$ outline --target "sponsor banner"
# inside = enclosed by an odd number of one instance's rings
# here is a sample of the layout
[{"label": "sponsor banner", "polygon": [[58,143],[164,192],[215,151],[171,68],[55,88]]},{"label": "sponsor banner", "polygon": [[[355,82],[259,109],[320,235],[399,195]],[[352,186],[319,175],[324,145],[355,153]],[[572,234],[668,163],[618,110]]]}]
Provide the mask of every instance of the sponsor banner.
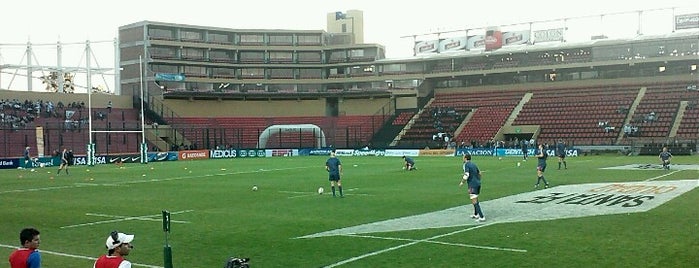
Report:
[{"label": "sponsor banner", "polygon": [[350,149],[337,149],[336,151],[336,155],[339,156],[385,156],[386,152],[385,150],[370,150],[360,149],[356,150]]},{"label": "sponsor banner", "polygon": [[385,156],[418,156],[420,151],[420,150],[397,149],[396,149],[387,149],[385,152]]},{"label": "sponsor banner", "polygon": [[314,155],[326,155],[324,156],[330,155],[330,154],[333,149],[331,148],[323,148],[319,149],[313,148],[305,148],[303,149],[299,149],[297,153],[297,155],[305,156]]},{"label": "sponsor banner", "polygon": [[444,52],[461,51],[465,50],[467,42],[467,38],[468,37],[465,36],[461,37],[457,37],[445,39],[440,41],[439,44],[438,51],[440,52]]},{"label": "sponsor banner", "polygon": [[503,33],[502,40],[503,38],[503,46],[526,44],[530,41],[530,32],[528,31],[514,31],[510,32],[507,32]]},{"label": "sponsor banner", "polygon": [[[487,208],[488,224],[501,224],[521,222],[532,222],[606,215],[625,215],[631,213],[643,213],[652,209],[663,209],[661,205],[699,187],[699,180],[676,180],[672,181],[650,181],[597,183],[555,186],[547,189],[522,193],[491,200],[481,201],[483,207]],[[482,223],[464,220],[464,215],[473,209],[471,204],[436,211],[369,223],[321,232],[300,237],[307,238],[388,232],[477,225]]]},{"label": "sponsor banner", "polygon": [[564,40],[564,36],[565,30],[564,28],[558,28],[554,29],[550,29],[534,31],[533,36],[534,42],[540,43],[541,42],[562,41]]},{"label": "sponsor banner", "polygon": [[178,160],[189,160],[204,159],[208,159],[209,157],[209,153],[211,153],[207,150],[189,150],[185,151],[178,151]]},{"label": "sponsor banner", "polygon": [[299,155],[299,150],[295,149],[266,149],[265,152],[266,157],[278,157],[295,156]]},{"label": "sponsor banner", "polygon": [[[87,165],[87,156],[85,155],[81,155],[77,156],[74,156],[73,163],[71,164],[76,165]],[[95,156],[95,164],[107,164],[111,156]],[[128,161],[132,157],[126,156],[126,161]],[[60,165],[60,161],[59,159],[57,165]],[[133,155],[134,157],[138,157],[138,155]],[[116,156],[117,160],[118,159],[120,157]],[[139,164],[140,162],[140,156],[139,159]],[[109,163],[113,163],[115,162],[111,162]]]},{"label": "sponsor banner", "polygon": [[181,82],[185,80],[185,75],[181,74],[173,73],[156,73],[155,76],[155,80],[158,81],[168,81]]},{"label": "sponsor banner", "polygon": [[[141,163],[141,155],[139,154],[125,154],[123,155],[111,155],[107,156],[108,160],[109,163],[112,164],[120,162],[123,163]],[[95,164],[99,164],[99,160],[98,159],[98,163]],[[100,157],[95,157],[98,158]]]},{"label": "sponsor banner", "polygon": [[414,48],[415,52],[416,55],[432,53],[438,52],[439,44],[439,40],[430,40],[428,41],[424,41],[418,42],[416,43]]},{"label": "sponsor banner", "polygon": [[15,158],[12,159],[8,158],[3,158],[5,159],[0,159],[0,169],[9,169],[18,168],[20,165],[20,160],[23,161],[23,159],[19,159]]},{"label": "sponsor banner", "polygon": [[167,161],[174,161],[178,160],[178,156],[177,152],[152,152],[148,153],[148,162]]},{"label": "sponsor banner", "polygon": [[354,150],[352,149],[336,149],[336,151],[335,151],[337,156],[353,156],[354,154]]},{"label": "sponsor banner", "polygon": [[466,154],[469,154],[473,156],[491,156],[494,154],[493,149],[487,148],[460,148],[455,151],[455,156],[462,156]]},{"label": "sponsor banner", "polygon": [[485,41],[485,49],[486,51],[490,51],[498,49],[502,47],[503,45],[503,35],[499,27],[491,27],[486,30]]},{"label": "sponsor banner", "polygon": [[234,149],[231,149],[227,150],[211,150],[210,153],[210,158],[213,159],[231,158],[235,158],[238,157],[238,150]]},{"label": "sponsor banner", "polygon": [[238,150],[238,158],[243,158],[262,157],[266,157],[266,150],[262,149],[242,149]]},{"label": "sponsor banner", "polygon": [[437,156],[454,155],[455,151],[456,150],[450,149],[429,149],[425,150],[419,150],[419,156]]},{"label": "sponsor banner", "polygon": [[[497,148],[496,151],[496,156],[523,156],[522,150],[518,148]],[[575,157],[579,156],[580,150],[578,149],[567,149],[566,152],[566,156],[569,157]],[[555,157],[556,153],[555,149],[549,149],[545,152],[551,157]],[[534,155],[536,150],[532,149],[528,149],[528,155],[532,156]]]},{"label": "sponsor banner", "polygon": [[675,29],[679,30],[686,29],[699,28],[699,13],[693,13],[695,14],[691,14],[679,15],[675,16]]},{"label": "sponsor banner", "polygon": [[469,36],[467,39],[467,43],[466,47],[468,50],[477,49],[484,49],[485,47],[485,36],[483,35],[475,35],[473,36]]},{"label": "sponsor banner", "polygon": [[60,158],[56,157],[36,157],[38,158],[33,158],[34,161],[29,161],[25,164],[24,158],[20,158],[18,159],[19,163],[19,167],[26,168],[39,168],[43,163],[44,167],[56,166],[60,166]]},{"label": "sponsor banner", "polygon": [[370,150],[361,149],[357,150],[354,150],[353,152],[353,156],[384,156],[385,154],[385,150]]}]

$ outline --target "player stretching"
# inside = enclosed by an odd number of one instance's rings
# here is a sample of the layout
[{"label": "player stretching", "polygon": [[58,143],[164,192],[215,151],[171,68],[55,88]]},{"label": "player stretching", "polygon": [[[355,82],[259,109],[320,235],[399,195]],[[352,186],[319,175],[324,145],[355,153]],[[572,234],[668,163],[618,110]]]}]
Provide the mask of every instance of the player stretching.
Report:
[{"label": "player stretching", "polygon": [[544,149],[544,148],[543,144],[539,144],[536,152],[536,156],[538,160],[537,171],[537,182],[533,188],[538,189],[540,182],[543,181],[544,183],[544,187],[547,188],[550,186],[544,177],[544,173],[546,168],[546,162],[548,155]]},{"label": "player stretching", "polygon": [[560,171],[561,167],[561,163],[563,163],[565,169],[567,169],[567,162],[565,161],[566,153],[567,149],[565,144],[562,139],[559,139],[557,144],[556,145],[556,154],[558,158],[558,168]]},{"label": "player stretching", "polygon": [[659,155],[659,157],[662,163],[663,169],[669,170],[670,168],[670,161],[672,158],[672,154],[669,152],[667,147],[663,147],[662,151]]},{"label": "player stretching", "polygon": [[475,219],[479,222],[485,221],[485,218],[481,209],[480,204],[478,200],[478,196],[480,191],[481,185],[481,175],[480,171],[476,165],[471,161],[471,154],[467,154],[462,158],[464,159],[463,170],[464,174],[460,182],[459,187],[463,186],[464,182],[466,182],[468,186],[469,196],[472,203],[474,207],[474,214],[470,217]]},{"label": "player stretching", "polygon": [[415,163],[413,159],[409,157],[403,156],[402,158],[404,159],[405,165],[404,169],[408,170],[409,171],[416,170],[415,165]]}]

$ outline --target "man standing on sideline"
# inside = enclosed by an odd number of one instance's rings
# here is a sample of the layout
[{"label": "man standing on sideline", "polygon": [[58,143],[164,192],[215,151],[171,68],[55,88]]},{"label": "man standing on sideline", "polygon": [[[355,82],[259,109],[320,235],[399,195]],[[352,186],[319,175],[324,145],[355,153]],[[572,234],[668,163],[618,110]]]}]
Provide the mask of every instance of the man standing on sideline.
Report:
[{"label": "man standing on sideline", "polygon": [[405,164],[404,169],[408,170],[409,171],[416,170],[415,165],[415,163],[413,159],[409,157],[404,156],[402,157],[404,160]]},{"label": "man standing on sideline", "polygon": [[459,187],[461,187],[466,183],[467,183],[470,200],[474,207],[474,213],[471,217],[478,222],[482,222],[486,220],[485,219],[478,200],[478,196],[480,192],[481,186],[481,175],[480,171],[476,165],[471,161],[471,154],[466,154],[463,158],[463,171],[464,173],[460,182]]},{"label": "man standing on sideline", "polygon": [[113,231],[107,239],[106,242],[106,246],[108,250],[108,253],[99,257],[94,263],[93,268],[132,268],[132,263],[123,257],[128,256],[133,247],[130,243],[134,240],[134,235],[129,235],[115,231]]},{"label": "man standing on sideline", "polygon": [[335,184],[338,186],[339,192],[340,197],[343,197],[343,192],[342,188],[341,181],[342,166],[340,160],[336,156],[334,149],[330,154],[330,158],[326,160],[325,166],[326,170],[329,174],[329,179],[333,196],[336,197]]},{"label": "man standing on sideline", "polygon": [[538,189],[540,182],[543,181],[544,183],[544,187],[547,188],[550,186],[544,177],[544,173],[546,168],[546,162],[548,155],[546,152],[543,144],[539,144],[536,152],[536,156],[538,160],[537,169],[537,182],[533,188]]},{"label": "man standing on sideline", "polygon": [[526,161],[528,157],[528,141],[525,139],[521,141],[521,150],[523,154],[523,161]]},{"label": "man standing on sideline", "polygon": [[63,169],[65,169],[65,173],[68,175],[69,174],[68,169],[68,163],[69,163],[68,159],[70,158],[67,148],[64,148],[60,156],[61,156],[61,163],[57,172],[57,175],[61,173],[59,172]]},{"label": "man standing on sideline", "polygon": [[659,155],[659,157],[662,163],[663,169],[669,170],[670,168],[670,163],[672,156],[673,155],[669,152],[667,147],[663,147],[662,151]]},{"label": "man standing on sideline", "polygon": [[567,162],[565,161],[566,153],[567,149],[565,143],[562,139],[559,139],[556,145],[556,154],[558,158],[558,168],[560,171],[561,167],[561,163],[563,164],[565,169],[567,169]]},{"label": "man standing on sideline", "polygon": [[17,249],[10,254],[9,258],[10,268],[41,268],[41,257],[40,253],[37,249],[39,246],[41,241],[40,236],[40,232],[34,228],[26,228],[21,230],[20,235],[20,240],[21,248]]}]

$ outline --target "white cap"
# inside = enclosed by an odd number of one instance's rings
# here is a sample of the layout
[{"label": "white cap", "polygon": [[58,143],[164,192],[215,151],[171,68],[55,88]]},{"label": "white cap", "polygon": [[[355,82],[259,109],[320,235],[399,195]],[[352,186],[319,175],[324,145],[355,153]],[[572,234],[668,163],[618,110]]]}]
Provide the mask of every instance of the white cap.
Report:
[{"label": "white cap", "polygon": [[129,243],[133,241],[134,237],[134,235],[128,235],[123,233],[119,233],[115,236],[118,236],[116,242],[112,236],[112,235],[108,236],[106,242],[107,249],[114,249],[124,243]]}]

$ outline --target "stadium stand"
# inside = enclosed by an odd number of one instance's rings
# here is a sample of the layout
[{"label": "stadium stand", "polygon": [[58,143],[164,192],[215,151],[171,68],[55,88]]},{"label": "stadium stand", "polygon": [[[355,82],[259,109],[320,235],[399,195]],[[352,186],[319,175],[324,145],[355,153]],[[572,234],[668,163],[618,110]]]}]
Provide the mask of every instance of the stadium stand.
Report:
[{"label": "stadium stand", "polygon": [[[560,138],[565,140],[570,144],[611,145],[615,143],[620,130],[626,117],[626,113],[619,111],[619,107],[630,107],[639,92],[639,86],[631,85],[627,86],[593,87],[589,88],[557,88],[533,91],[533,96],[530,101],[525,104],[512,125],[540,125],[540,133],[537,139],[552,144],[556,140]],[[600,126],[600,122],[606,122],[611,128],[606,130]]]}]

